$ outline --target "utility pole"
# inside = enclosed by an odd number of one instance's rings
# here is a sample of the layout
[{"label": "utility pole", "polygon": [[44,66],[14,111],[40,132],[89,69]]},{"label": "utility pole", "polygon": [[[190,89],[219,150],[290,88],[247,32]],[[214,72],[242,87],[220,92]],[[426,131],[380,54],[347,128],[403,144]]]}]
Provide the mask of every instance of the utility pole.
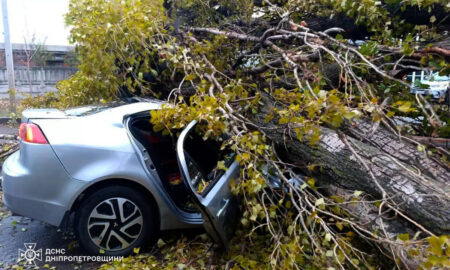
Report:
[{"label": "utility pole", "polygon": [[12,49],[10,39],[9,24],[7,4],[7,0],[2,0],[2,6],[4,33],[5,54],[6,62],[8,77],[9,97],[10,103],[10,110],[12,113],[16,113],[16,109],[15,92],[16,94],[15,85],[14,69],[13,60]]}]

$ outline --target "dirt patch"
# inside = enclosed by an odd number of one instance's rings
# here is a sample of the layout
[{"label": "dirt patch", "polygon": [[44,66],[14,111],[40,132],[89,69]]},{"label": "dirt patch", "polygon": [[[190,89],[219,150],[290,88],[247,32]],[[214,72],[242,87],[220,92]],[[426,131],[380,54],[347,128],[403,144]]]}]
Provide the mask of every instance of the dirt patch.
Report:
[{"label": "dirt patch", "polygon": [[10,117],[10,110],[9,103],[9,99],[0,99],[0,117]]},{"label": "dirt patch", "polygon": [[0,189],[0,221],[4,218],[10,216],[11,214],[11,212],[7,209],[3,203],[3,193]]}]

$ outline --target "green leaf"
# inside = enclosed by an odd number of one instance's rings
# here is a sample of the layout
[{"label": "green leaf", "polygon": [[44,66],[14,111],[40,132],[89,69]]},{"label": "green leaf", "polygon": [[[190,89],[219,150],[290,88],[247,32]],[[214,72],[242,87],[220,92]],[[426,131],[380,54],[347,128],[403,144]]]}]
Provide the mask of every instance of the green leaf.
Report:
[{"label": "green leaf", "polygon": [[241,221],[242,224],[245,228],[249,223],[248,219],[244,218],[242,218]]},{"label": "green leaf", "polygon": [[426,149],[424,145],[420,144],[417,146],[417,150],[420,152],[424,151]]},{"label": "green leaf", "polygon": [[436,18],[434,15],[430,17],[430,22],[432,23],[436,22]]},{"label": "green leaf", "polygon": [[408,55],[408,56],[412,55],[414,51],[408,44],[409,43],[404,42],[406,43],[403,43],[403,54]]},{"label": "green leaf", "polygon": [[307,181],[307,183],[310,185],[308,186],[315,187],[315,179],[313,178],[309,178]]},{"label": "green leaf", "polygon": [[400,234],[396,237],[400,240],[403,241],[409,241],[410,236],[408,236],[410,235],[406,233],[404,234]]},{"label": "green leaf", "polygon": [[325,202],[323,198],[321,198],[317,200],[316,199],[315,206],[319,206],[323,204],[325,204]]},{"label": "green leaf", "polygon": [[361,54],[365,55],[366,56],[371,56],[376,54],[378,50],[377,46],[377,42],[373,41],[363,43],[360,49]]},{"label": "green leaf", "polygon": [[347,112],[343,115],[346,119],[350,120],[357,115],[355,114],[357,113],[350,111],[352,112]]},{"label": "green leaf", "polygon": [[404,102],[398,109],[400,111],[405,113],[411,111],[411,102],[407,101],[408,102]]},{"label": "green leaf", "polygon": [[413,36],[410,34],[409,33],[405,39],[405,42],[409,42],[408,43],[413,41]]},{"label": "green leaf", "polygon": [[428,238],[428,242],[430,245],[430,251],[434,254],[438,255],[442,255],[442,247],[443,243],[439,237],[433,236]]},{"label": "green leaf", "polygon": [[328,243],[330,241],[332,237],[330,233],[326,233],[325,238],[325,239]]},{"label": "green leaf", "polygon": [[196,75],[194,74],[190,74],[185,76],[185,80],[190,81],[191,81],[196,78]]},{"label": "green leaf", "polygon": [[225,170],[228,168],[225,166],[225,162],[223,161],[219,161],[217,164],[217,169],[221,170]]},{"label": "green leaf", "polygon": [[161,238],[157,241],[157,246],[160,248],[166,244]]},{"label": "green leaf", "polygon": [[286,208],[289,209],[291,208],[292,204],[292,202],[291,201],[287,201],[285,205]]}]

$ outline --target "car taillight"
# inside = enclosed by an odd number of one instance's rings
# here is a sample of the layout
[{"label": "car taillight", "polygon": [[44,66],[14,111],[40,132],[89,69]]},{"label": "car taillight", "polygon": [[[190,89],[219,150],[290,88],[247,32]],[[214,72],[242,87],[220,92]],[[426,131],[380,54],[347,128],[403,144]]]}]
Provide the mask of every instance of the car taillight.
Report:
[{"label": "car taillight", "polygon": [[48,144],[48,143],[45,137],[40,129],[37,125],[30,123],[22,123],[20,126],[19,131],[19,135],[22,140],[31,143],[44,144]]}]

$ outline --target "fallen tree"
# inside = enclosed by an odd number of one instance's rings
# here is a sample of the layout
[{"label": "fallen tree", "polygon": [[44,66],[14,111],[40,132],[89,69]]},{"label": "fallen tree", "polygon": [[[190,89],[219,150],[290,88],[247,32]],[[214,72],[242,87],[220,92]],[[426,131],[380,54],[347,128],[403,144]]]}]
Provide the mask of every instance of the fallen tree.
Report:
[{"label": "fallen tree", "polygon": [[421,152],[417,150],[418,143],[397,136],[382,126],[374,128],[374,124],[366,120],[360,120],[345,126],[343,131],[337,131],[321,126],[319,143],[314,146],[297,141],[285,139],[295,137],[289,127],[281,128],[276,124],[268,124],[265,120],[266,116],[262,113],[256,118],[255,123],[266,129],[264,133],[274,142],[280,144],[280,149],[289,162],[304,168],[311,164],[315,164],[317,168],[309,173],[319,180],[320,185],[332,185],[350,190],[360,190],[372,195],[376,198],[382,198],[399,206],[409,217],[414,217],[415,221],[437,234],[448,234],[450,230],[450,204],[448,179],[450,179],[450,172],[445,162],[428,157],[424,148]]},{"label": "fallen tree", "polygon": [[[413,136],[448,136],[448,106],[432,102],[419,95],[409,95],[410,85],[403,76],[413,71],[432,70],[444,75],[449,73],[448,57],[450,50],[445,44],[446,37],[437,30],[447,19],[441,14],[449,8],[445,1],[427,1],[424,7],[416,3],[396,2],[400,9],[420,9],[429,23],[418,25],[403,21],[401,16],[391,17],[391,6],[386,6],[383,1],[261,1],[255,5],[252,1],[158,1],[146,2],[129,0],[104,2],[72,1],[66,20],[72,27],[72,40],[77,43],[80,56],[80,71],[71,78],[59,84],[58,106],[68,106],[117,98],[116,93],[121,96],[148,95],[166,99],[171,105],[151,114],[155,129],[179,129],[194,119],[200,121],[205,138],[227,134],[230,139],[223,142],[239,154],[242,181],[236,190],[244,198],[241,237],[231,249],[238,252],[223,255],[227,266],[289,268],[348,268],[391,267],[390,262],[396,263],[397,268],[442,267],[449,265],[448,255],[450,223],[449,184],[450,174],[447,149],[427,148]],[[332,24],[336,19],[331,18],[318,28],[308,19],[332,15],[338,12],[368,33],[368,39],[358,41],[345,39],[345,30]],[[268,190],[264,169],[267,164],[282,178],[285,190]],[[397,125],[396,116],[418,118],[422,123],[418,129]],[[375,249],[393,261],[382,264]],[[293,185],[291,179],[302,175],[299,185]]]}]

